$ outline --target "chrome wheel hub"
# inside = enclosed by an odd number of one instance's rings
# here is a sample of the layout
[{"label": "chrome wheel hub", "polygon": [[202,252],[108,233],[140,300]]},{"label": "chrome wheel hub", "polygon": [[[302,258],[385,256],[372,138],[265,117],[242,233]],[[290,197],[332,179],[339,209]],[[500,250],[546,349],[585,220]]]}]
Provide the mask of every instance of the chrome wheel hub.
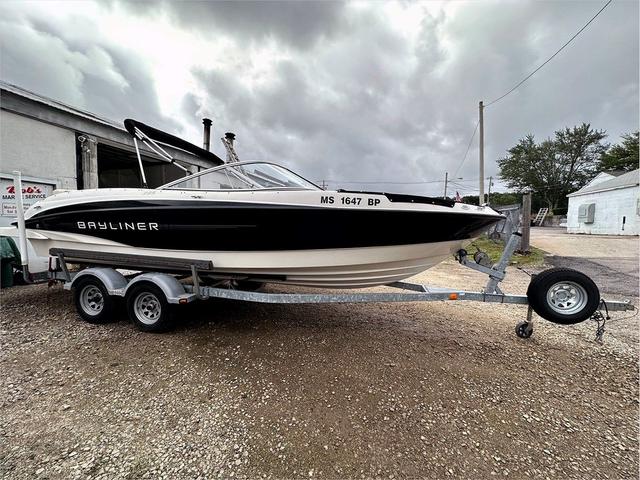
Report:
[{"label": "chrome wheel hub", "polygon": [[547,293],[547,302],[550,308],[556,312],[565,315],[570,315],[581,311],[586,305],[588,301],[588,295],[585,289],[580,285],[574,282],[568,281],[563,281],[555,284],[550,287]]},{"label": "chrome wheel hub", "polygon": [[104,298],[100,289],[94,285],[87,285],[82,290],[80,294],[80,301],[83,311],[90,315],[94,316],[100,314],[104,307]]},{"label": "chrome wheel hub", "polygon": [[139,295],[136,299],[134,304],[135,314],[138,320],[142,323],[148,325],[153,325],[158,321],[161,315],[161,305],[158,299],[154,294],[146,292]]}]

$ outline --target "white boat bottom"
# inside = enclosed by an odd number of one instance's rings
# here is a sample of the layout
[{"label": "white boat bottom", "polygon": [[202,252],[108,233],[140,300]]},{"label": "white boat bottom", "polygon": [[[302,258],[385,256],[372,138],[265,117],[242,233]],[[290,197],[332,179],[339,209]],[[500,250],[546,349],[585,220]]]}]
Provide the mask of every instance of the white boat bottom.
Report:
[{"label": "white boat bottom", "polygon": [[147,256],[212,261],[216,275],[245,275],[249,278],[277,283],[326,288],[357,288],[383,285],[405,279],[430,268],[444,260],[462,247],[466,240],[422,244],[336,249],[269,251],[203,251],[136,248],[90,236],[49,231],[29,231],[29,239],[39,255],[47,255],[51,248],[86,250],[104,253],[133,254]]}]

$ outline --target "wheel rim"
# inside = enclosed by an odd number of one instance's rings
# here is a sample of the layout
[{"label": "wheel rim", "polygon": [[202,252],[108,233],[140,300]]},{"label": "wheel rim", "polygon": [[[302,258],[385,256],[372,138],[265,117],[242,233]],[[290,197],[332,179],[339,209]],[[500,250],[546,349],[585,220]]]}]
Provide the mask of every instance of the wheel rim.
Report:
[{"label": "wheel rim", "polygon": [[145,292],[138,295],[134,303],[134,309],[137,319],[142,323],[146,325],[152,325],[156,323],[160,317],[161,313],[161,304],[157,297],[153,293]]},{"label": "wheel rim", "polygon": [[83,311],[90,315],[94,316],[100,314],[104,307],[104,297],[101,290],[95,285],[87,285],[80,291],[80,303]]},{"label": "wheel rim", "polygon": [[570,315],[581,311],[586,305],[588,301],[588,295],[585,289],[580,285],[574,282],[568,281],[562,281],[551,286],[547,292],[547,302],[550,308],[556,312],[565,315]]}]

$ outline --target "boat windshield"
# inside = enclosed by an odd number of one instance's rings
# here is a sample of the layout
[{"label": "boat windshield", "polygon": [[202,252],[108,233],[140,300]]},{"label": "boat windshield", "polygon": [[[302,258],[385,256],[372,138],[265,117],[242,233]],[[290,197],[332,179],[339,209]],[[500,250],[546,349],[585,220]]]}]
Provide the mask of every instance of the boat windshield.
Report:
[{"label": "boat windshield", "polygon": [[265,189],[320,190],[317,186],[285,168],[274,164],[261,162],[243,162],[239,163],[231,163],[211,168],[172,182],[157,188],[162,189],[195,190],[260,190]]}]

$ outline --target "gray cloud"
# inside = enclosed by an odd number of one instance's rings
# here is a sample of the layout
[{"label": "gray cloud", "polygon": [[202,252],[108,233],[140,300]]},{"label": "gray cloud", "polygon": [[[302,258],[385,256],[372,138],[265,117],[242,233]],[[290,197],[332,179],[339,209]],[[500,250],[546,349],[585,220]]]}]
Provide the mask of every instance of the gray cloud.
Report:
[{"label": "gray cloud", "polygon": [[[468,2],[453,11],[422,12],[415,38],[393,25],[380,2],[358,8],[343,3],[183,2],[158,5],[127,3],[124,8],[140,20],[165,12],[176,27],[216,43],[216,35],[231,39],[232,58],[242,58],[244,48],[258,48],[261,42],[270,41],[286,54],[269,60],[268,77],[256,82],[245,82],[250,63],[217,57],[189,69],[196,90],[183,92],[179,118],[169,120],[161,114],[154,80],[133,38],[109,42],[87,34],[68,33],[68,27],[37,14],[16,14],[7,8],[2,21],[2,78],[117,119],[133,116],[168,129],[180,130],[198,144],[201,116],[213,117],[215,135],[231,130],[237,133],[240,157],[285,163],[313,180],[428,181],[443,179],[445,171],[453,172],[459,167],[477,119],[477,103],[499,97],[557,49],[600,7],[590,2]],[[496,160],[520,138],[530,132],[543,139],[557,129],[585,122],[608,131],[613,142],[620,134],[638,128],[638,2],[614,2],[574,43],[512,95],[485,110],[487,175],[497,175]],[[442,189],[439,184],[403,185],[391,184],[359,187],[436,194]],[[477,138],[459,175],[470,181],[477,178]],[[96,31],[101,27],[97,17],[81,20],[94,23]],[[122,4],[113,1],[106,10],[116,11]],[[477,184],[469,182],[467,191],[472,192]]]},{"label": "gray cloud", "polygon": [[111,45],[98,42],[81,41],[76,37],[65,36],[65,29],[42,18],[23,18],[11,12],[6,3],[0,10],[0,42],[2,49],[0,60],[0,71],[4,80],[74,106],[86,109],[116,121],[129,117],[140,118],[168,129],[179,129],[179,124],[161,114],[153,81],[143,62],[131,55],[126,45]]},{"label": "gray cloud", "polygon": [[[283,1],[245,1],[199,1],[183,2],[163,1],[161,7],[168,13],[185,29],[198,29],[202,35],[211,38],[220,32],[240,40],[259,42],[272,38],[296,48],[308,48],[321,38],[332,35],[340,30],[344,23],[342,13],[345,3],[340,1],[301,1],[297,0]],[[146,15],[161,6],[156,4],[133,1],[121,2],[137,14]]]}]

